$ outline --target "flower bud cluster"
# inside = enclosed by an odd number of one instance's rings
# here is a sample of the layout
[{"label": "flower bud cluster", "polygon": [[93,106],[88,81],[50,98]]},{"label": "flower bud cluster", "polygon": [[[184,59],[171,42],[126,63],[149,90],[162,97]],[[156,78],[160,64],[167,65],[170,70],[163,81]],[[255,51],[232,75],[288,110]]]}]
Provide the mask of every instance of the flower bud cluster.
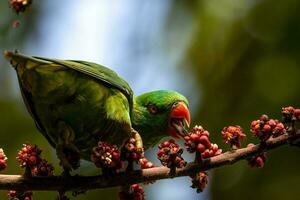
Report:
[{"label": "flower bud cluster", "polygon": [[42,159],[38,165],[31,170],[31,172],[33,176],[53,176],[54,170],[54,169],[53,165],[48,163],[45,159]]},{"label": "flower bud cluster", "polygon": [[192,184],[191,187],[196,189],[197,191],[197,193],[203,192],[206,187],[207,187],[208,183],[208,174],[204,171],[202,172],[198,172],[195,176],[191,176],[192,180]]},{"label": "flower bud cluster", "polygon": [[265,141],[271,137],[272,135],[275,137],[276,137],[285,133],[286,133],[286,130],[283,124],[277,120],[271,119],[266,115],[262,115],[260,118],[260,119],[252,121],[250,130],[254,136],[258,137],[261,141]]},{"label": "flower bud cluster", "polygon": [[5,169],[7,166],[7,158],[2,148],[0,148],[0,171]]},{"label": "flower bud cluster", "polygon": [[122,163],[120,159],[120,153],[117,147],[117,146],[109,144],[109,143],[99,141],[98,146],[93,148],[91,156],[91,159],[97,167],[101,168],[105,168],[115,170],[119,169],[122,167]]},{"label": "flower bud cluster", "polygon": [[132,194],[133,194],[134,198],[132,199],[137,200],[143,200],[145,199],[144,194],[143,188],[138,184],[133,184],[135,185],[132,185],[130,189]]},{"label": "flower bud cluster", "polygon": [[131,138],[127,140],[121,151],[121,158],[122,160],[126,160],[131,161],[129,160],[136,161],[138,163],[140,159],[144,157],[143,152],[140,152],[138,148],[136,146],[136,140],[133,138]]},{"label": "flower bud cluster", "polygon": [[226,144],[230,144],[232,148],[240,148],[241,146],[241,142],[246,136],[243,130],[240,126],[227,126],[229,127],[224,127],[222,131],[222,135],[223,139]]},{"label": "flower bud cluster", "polygon": [[20,193],[16,191],[9,191],[7,195],[8,195],[9,199],[10,200],[30,200],[32,199],[32,195],[33,193],[31,191],[23,192]]},{"label": "flower bud cluster", "polygon": [[158,146],[159,148],[159,150],[157,154],[158,159],[161,161],[162,165],[163,165],[169,168],[181,168],[185,166],[186,164],[186,163],[182,157],[183,149],[172,139],[169,140],[164,142],[163,142]]},{"label": "flower bud cluster", "polygon": [[295,108],[291,106],[287,106],[289,107],[284,107],[282,108],[283,122],[287,123],[289,122],[296,121],[300,121],[300,109]]},{"label": "flower bud cluster", "polygon": [[197,152],[201,153],[201,158],[207,158],[212,157],[218,155],[222,153],[222,149],[219,149],[217,144],[212,144],[209,138],[209,132],[206,130],[201,126],[195,126],[190,133],[189,133],[184,137],[185,141],[185,145],[187,149],[188,152],[192,153]]},{"label": "flower bud cluster", "polygon": [[[23,149],[19,150],[18,155],[15,159],[20,163],[20,167],[28,169],[32,176],[51,176],[53,175],[54,167],[50,164],[44,159],[42,159],[41,154],[42,151],[39,149],[37,145],[23,144]],[[32,194],[34,194],[30,191],[23,192],[19,191],[9,191],[8,193],[9,199],[14,200],[31,200],[32,198]]]},{"label": "flower bud cluster", "polygon": [[17,155],[16,159],[20,164],[20,165],[22,168],[27,167],[33,168],[34,167],[41,161],[41,153],[42,151],[36,146],[38,145],[23,144],[23,148],[18,152],[18,157]]},{"label": "flower bud cluster", "polygon": [[[251,158],[248,159],[248,162],[249,166],[256,168],[262,168],[264,165],[266,161],[267,155],[267,153],[265,152],[263,152],[259,154],[251,157]],[[250,147],[255,145],[251,143],[246,147]]]},{"label": "flower bud cluster", "polygon": [[23,12],[31,5],[32,1],[33,0],[9,0],[9,3],[11,7],[17,14],[21,12]]},{"label": "flower bud cluster", "polygon": [[42,151],[36,146],[38,145],[23,144],[23,148],[18,152],[18,156],[16,158],[22,168],[27,167],[31,170],[31,175],[36,176],[51,176],[53,175],[54,167],[46,161],[47,160],[41,158],[41,153]]},{"label": "flower bud cluster", "polygon": [[120,192],[119,195],[119,199],[122,200],[145,200],[145,195],[142,187],[138,184],[134,184],[130,186],[130,192],[128,193],[124,191]]}]

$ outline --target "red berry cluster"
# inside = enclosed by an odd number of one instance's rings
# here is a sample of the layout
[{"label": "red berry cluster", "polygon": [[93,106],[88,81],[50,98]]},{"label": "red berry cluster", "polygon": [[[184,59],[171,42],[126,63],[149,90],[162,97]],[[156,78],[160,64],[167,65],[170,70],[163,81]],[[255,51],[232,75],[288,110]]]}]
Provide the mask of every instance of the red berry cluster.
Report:
[{"label": "red berry cluster", "polygon": [[109,143],[99,141],[98,146],[93,148],[91,156],[91,159],[97,167],[101,168],[105,168],[115,170],[119,169],[122,167],[122,163],[120,159],[120,153],[117,147],[117,146],[109,144]]},{"label": "red berry cluster", "polygon": [[222,131],[222,135],[223,139],[226,144],[230,144],[232,148],[240,148],[241,146],[241,140],[245,139],[246,136],[243,130],[240,126],[227,126],[229,127],[224,127]]},{"label": "red berry cluster", "polygon": [[18,157],[16,157],[16,159],[20,164],[20,165],[22,168],[27,167],[31,168],[31,169],[37,166],[38,162],[39,164],[41,160],[41,153],[42,151],[35,145],[23,144],[23,148],[18,152]]},{"label": "red berry cluster", "polygon": [[142,187],[138,184],[133,184],[135,185],[131,185],[130,189],[130,193],[128,193],[123,191],[119,193],[119,199],[122,200],[145,200],[145,195]]},{"label": "red berry cluster", "polygon": [[300,109],[295,109],[294,107],[290,106],[286,107],[284,107],[282,108],[283,122],[289,122],[296,121],[300,121]]},{"label": "red berry cluster", "polygon": [[53,176],[54,169],[55,168],[44,159],[42,160],[41,160],[39,164],[31,170],[32,175],[35,176]]},{"label": "red berry cluster", "polygon": [[53,175],[54,167],[45,160],[41,158],[41,153],[42,151],[35,145],[23,144],[23,148],[18,152],[18,157],[16,157],[16,159],[20,164],[21,168],[28,167],[31,171],[31,175],[36,176],[51,176]]},{"label": "red berry cluster", "polygon": [[16,191],[9,191],[8,194],[7,194],[10,200],[30,200],[32,199],[32,195],[33,193],[31,191],[23,192],[20,193]]},{"label": "red berry cluster", "polygon": [[222,149],[219,149],[218,145],[216,144],[214,144],[212,143],[210,148],[209,149],[205,149],[201,154],[201,158],[205,159],[208,158],[216,156],[221,154],[222,153]]},{"label": "red berry cluster", "polygon": [[0,171],[5,169],[7,166],[7,161],[6,163],[7,159],[7,158],[5,154],[4,153],[3,149],[1,147],[0,149]]},{"label": "red berry cluster", "polygon": [[132,199],[137,200],[145,200],[144,192],[142,187],[138,184],[133,184],[135,185],[132,185],[130,189],[132,194],[133,194],[134,198]]},{"label": "red berry cluster", "polygon": [[136,146],[136,140],[133,138],[129,138],[125,143],[121,151],[121,158],[122,160],[135,161],[138,163],[140,159],[144,157],[143,152],[140,152],[138,148]]},{"label": "red berry cluster", "polygon": [[201,158],[207,158],[212,157],[218,155],[222,153],[222,150],[218,148],[218,145],[216,144],[211,143],[210,139],[209,138],[209,132],[206,130],[201,126],[195,126],[190,133],[189,133],[184,137],[185,141],[185,145],[187,149],[188,152],[192,153],[197,152],[201,153]]},{"label": "red berry cluster", "polygon": [[263,152],[263,153],[253,157],[250,159],[249,159],[248,163],[251,167],[262,168],[264,166],[266,159],[266,152]]},{"label": "red berry cluster", "polygon": [[[32,176],[51,176],[53,175],[54,167],[45,160],[41,158],[41,153],[42,151],[36,146],[38,145],[23,144],[23,148],[18,152],[18,156],[16,158],[22,168],[25,168],[30,170]],[[31,200],[32,198],[32,192],[30,191],[23,192],[15,191],[9,191],[8,196],[13,200]]]},{"label": "red berry cluster", "polygon": [[145,158],[141,158],[139,161],[141,168],[144,169],[153,168],[154,167],[153,163],[148,160]]},{"label": "red berry cluster", "polygon": [[159,147],[159,151],[157,154],[158,159],[161,161],[162,165],[166,166],[169,168],[176,168],[174,167],[180,168],[184,167],[186,164],[186,163],[182,157],[183,149],[172,139],[171,138],[170,140],[163,142],[157,147]]},{"label": "red berry cluster", "polygon": [[31,170],[31,175],[36,176],[51,176],[53,175],[54,167],[50,164],[44,159],[41,158],[41,153],[42,151],[35,145],[23,144],[23,148],[18,152],[18,157],[16,157],[16,159],[20,164],[21,168],[27,167]]},{"label": "red berry cluster", "polygon": [[[248,163],[251,167],[262,168],[264,165],[266,161],[267,155],[267,153],[265,152],[263,152],[259,154],[251,157],[251,158],[248,159]],[[249,147],[254,146],[255,145],[251,143],[246,146]]]},{"label": "red berry cluster", "polygon": [[271,137],[272,134],[275,138],[276,137],[285,133],[286,133],[286,130],[283,124],[277,120],[271,119],[266,115],[262,115],[259,120],[252,121],[251,126],[251,132],[252,132],[254,136],[258,137],[261,141],[265,141]]},{"label": "red berry cluster", "polygon": [[24,12],[27,8],[28,7],[31,5],[32,1],[33,0],[9,0],[9,3],[12,8],[17,14],[21,12]]},{"label": "red berry cluster", "polygon": [[197,193],[203,192],[206,187],[207,187],[208,183],[208,175],[207,173],[203,171],[204,172],[198,172],[195,176],[191,176],[192,180],[192,185],[191,187],[196,189],[197,191]]},{"label": "red berry cluster", "polygon": [[282,123],[277,120],[275,120],[276,124],[276,125],[273,130],[272,132],[272,136],[275,137],[277,137],[286,133],[286,129],[283,123]]}]

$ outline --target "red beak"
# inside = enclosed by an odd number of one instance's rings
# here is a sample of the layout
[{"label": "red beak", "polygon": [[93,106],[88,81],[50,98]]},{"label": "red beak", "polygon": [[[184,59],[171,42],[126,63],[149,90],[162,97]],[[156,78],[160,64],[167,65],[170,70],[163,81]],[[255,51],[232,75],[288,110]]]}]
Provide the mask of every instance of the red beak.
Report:
[{"label": "red beak", "polygon": [[[181,131],[180,131],[173,126],[170,127],[169,132],[170,135],[176,138],[179,138],[185,134],[183,132],[184,128],[184,124],[186,124],[189,128],[190,124],[190,114],[189,110],[187,106],[184,102],[179,102],[175,104],[174,104],[173,108],[171,112],[170,117],[171,122],[172,124],[174,120],[177,120],[182,122],[181,127]],[[179,124],[178,126],[180,126]]]}]

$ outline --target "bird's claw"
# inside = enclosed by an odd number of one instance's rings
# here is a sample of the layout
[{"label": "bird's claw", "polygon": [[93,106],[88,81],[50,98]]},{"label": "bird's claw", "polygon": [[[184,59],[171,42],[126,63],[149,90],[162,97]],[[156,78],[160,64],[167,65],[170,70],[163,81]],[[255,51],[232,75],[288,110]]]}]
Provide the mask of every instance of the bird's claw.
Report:
[{"label": "bird's claw", "polygon": [[142,148],[136,147],[136,152],[139,154],[141,154],[141,157],[144,157],[144,148]]},{"label": "bird's claw", "polygon": [[144,152],[143,147],[143,143],[142,139],[140,135],[136,130],[133,129],[131,130],[132,136],[135,140],[136,141],[135,145],[137,149],[141,152]]},{"label": "bird's claw", "polygon": [[72,169],[76,169],[81,165],[79,164],[80,158],[80,154],[78,149],[73,145],[60,144],[62,145],[57,145],[56,151],[57,153],[57,155],[60,161],[60,165],[63,167],[64,171],[71,171]]},{"label": "bird's claw", "polygon": [[68,171],[68,169],[64,169],[61,175],[63,178],[67,178],[72,176],[71,175],[70,173],[71,167]]}]

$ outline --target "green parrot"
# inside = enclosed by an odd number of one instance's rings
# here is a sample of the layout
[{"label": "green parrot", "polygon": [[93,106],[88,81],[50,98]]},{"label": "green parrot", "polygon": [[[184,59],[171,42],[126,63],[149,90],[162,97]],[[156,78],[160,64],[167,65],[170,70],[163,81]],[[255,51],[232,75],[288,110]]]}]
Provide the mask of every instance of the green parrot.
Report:
[{"label": "green parrot", "polygon": [[141,151],[154,145],[164,137],[170,135],[177,138],[184,135],[190,123],[190,115],[188,107],[188,100],[182,95],[174,91],[162,90],[149,92],[136,97],[134,97],[132,90],[126,81],[121,78],[113,71],[103,66],[90,62],[74,60],[62,60],[37,57],[23,55],[16,52],[5,51],[4,55],[11,63],[16,70],[22,96],[28,110],[38,129],[52,146],[56,149],[57,155],[64,169],[69,170],[79,167],[79,158],[77,163],[70,163],[67,156],[71,152],[76,155],[81,159],[90,160],[90,155],[93,147],[97,145],[98,141],[105,141],[121,147],[129,137],[134,137],[137,141],[136,145]]}]

